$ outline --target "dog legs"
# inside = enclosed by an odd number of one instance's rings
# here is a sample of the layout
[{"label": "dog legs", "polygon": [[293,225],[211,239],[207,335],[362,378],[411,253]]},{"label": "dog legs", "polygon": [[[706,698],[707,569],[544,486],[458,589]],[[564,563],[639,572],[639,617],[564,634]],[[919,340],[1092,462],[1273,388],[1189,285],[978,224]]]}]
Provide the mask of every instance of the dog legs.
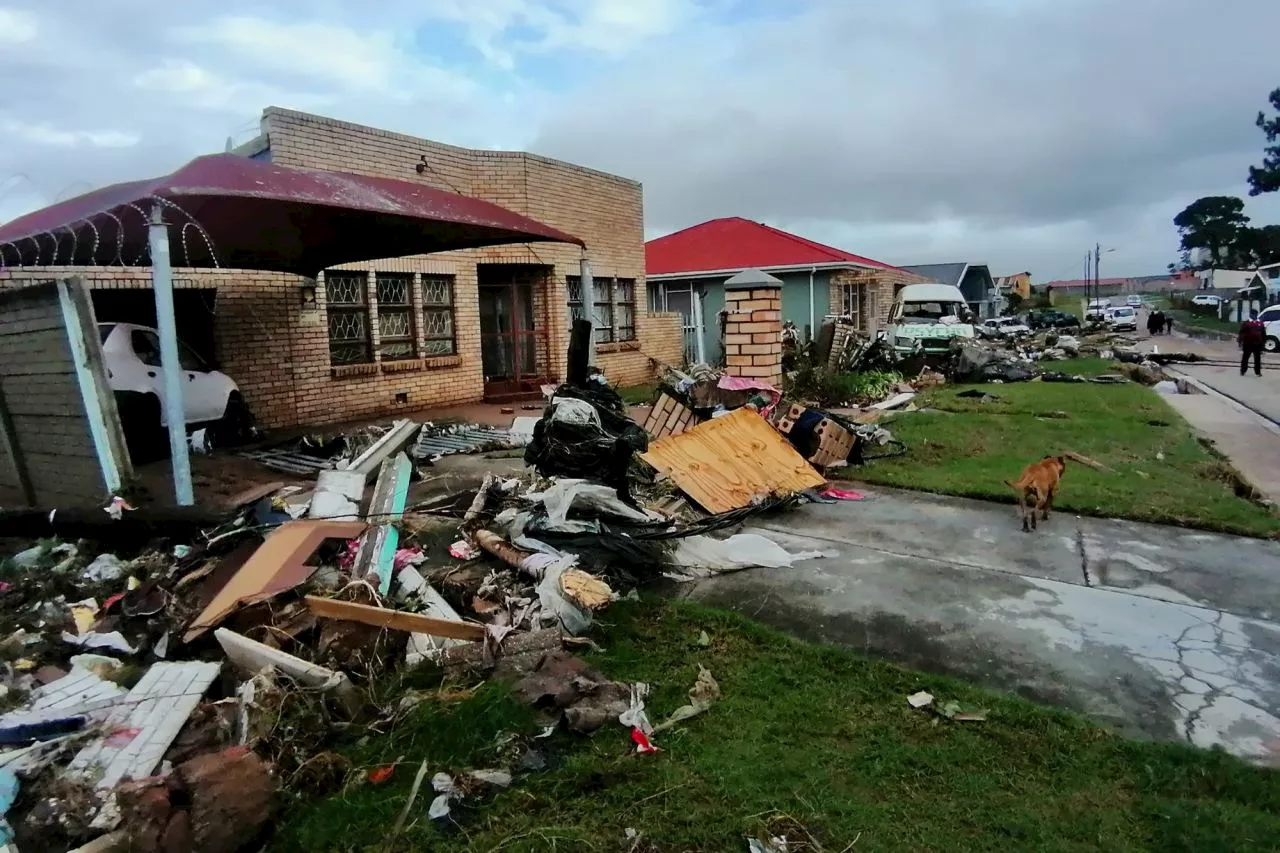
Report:
[{"label": "dog legs", "polygon": [[1043,503],[1042,512],[1042,520],[1048,521],[1050,510],[1052,507],[1054,496],[1054,490],[1050,489],[1047,494]]}]

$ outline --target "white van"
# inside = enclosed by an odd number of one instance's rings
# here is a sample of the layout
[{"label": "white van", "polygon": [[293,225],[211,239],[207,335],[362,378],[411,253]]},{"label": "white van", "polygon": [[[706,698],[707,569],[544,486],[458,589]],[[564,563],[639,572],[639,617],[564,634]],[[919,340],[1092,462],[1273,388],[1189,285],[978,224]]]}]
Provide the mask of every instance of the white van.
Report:
[{"label": "white van", "polygon": [[1264,343],[1264,350],[1269,353],[1280,352],[1280,305],[1273,305],[1263,310],[1259,315],[1259,320],[1264,323],[1266,337]]},{"label": "white van", "polygon": [[1085,321],[1094,320],[1103,320],[1107,312],[1112,306],[1111,300],[1104,298],[1098,299],[1090,299],[1087,305],[1084,317]]},{"label": "white van", "polygon": [[937,353],[948,351],[953,338],[973,338],[975,334],[967,304],[960,289],[956,286],[937,283],[907,285],[898,292],[890,316],[886,333],[898,354],[909,354],[914,352]]}]

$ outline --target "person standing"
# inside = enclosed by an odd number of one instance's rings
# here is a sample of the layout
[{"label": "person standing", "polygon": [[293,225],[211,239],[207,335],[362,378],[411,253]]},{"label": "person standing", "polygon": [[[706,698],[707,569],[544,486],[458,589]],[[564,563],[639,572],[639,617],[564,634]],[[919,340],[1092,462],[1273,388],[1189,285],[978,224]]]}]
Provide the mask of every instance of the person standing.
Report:
[{"label": "person standing", "polygon": [[1167,314],[1164,318],[1164,332],[1166,335],[1170,335],[1173,329],[1174,321],[1172,314]]},{"label": "person standing", "polygon": [[1265,325],[1258,318],[1257,310],[1251,310],[1249,319],[1242,323],[1238,335],[1238,344],[1242,352],[1240,370],[1242,376],[1246,375],[1251,355],[1254,363],[1254,371],[1257,376],[1261,376],[1261,356],[1265,340]]}]

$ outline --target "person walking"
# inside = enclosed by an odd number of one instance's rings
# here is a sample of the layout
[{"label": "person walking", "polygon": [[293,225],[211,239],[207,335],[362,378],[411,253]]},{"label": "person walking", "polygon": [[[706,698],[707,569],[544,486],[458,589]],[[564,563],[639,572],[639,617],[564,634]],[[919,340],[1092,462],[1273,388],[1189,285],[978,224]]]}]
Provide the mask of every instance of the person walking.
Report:
[{"label": "person walking", "polygon": [[1164,333],[1169,336],[1172,332],[1174,323],[1173,317],[1170,313],[1164,316]]},{"label": "person walking", "polygon": [[1242,376],[1246,375],[1251,355],[1254,363],[1254,371],[1257,376],[1261,377],[1261,356],[1265,340],[1265,325],[1258,318],[1257,310],[1251,310],[1249,319],[1242,323],[1238,335],[1238,344],[1242,352],[1240,370]]},{"label": "person walking", "polygon": [[1149,335],[1160,335],[1164,324],[1164,315],[1162,311],[1157,308],[1149,314],[1147,324],[1148,331]]}]

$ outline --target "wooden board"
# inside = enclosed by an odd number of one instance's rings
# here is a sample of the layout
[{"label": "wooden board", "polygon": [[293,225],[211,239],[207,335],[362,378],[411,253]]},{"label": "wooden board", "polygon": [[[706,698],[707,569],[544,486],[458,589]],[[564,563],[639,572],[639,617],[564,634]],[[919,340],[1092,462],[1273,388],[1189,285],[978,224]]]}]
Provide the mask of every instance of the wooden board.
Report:
[{"label": "wooden board", "polygon": [[360,535],[367,528],[363,522],[338,522],[318,520],[289,521],[275,529],[264,542],[217,593],[203,611],[189,627],[184,639],[189,642],[220,622],[241,605],[264,600],[299,585],[314,572],[315,567],[304,563],[324,540],[332,538],[350,539]]},{"label": "wooden board", "polygon": [[305,596],[306,603],[315,616],[356,622],[373,626],[414,633],[420,633],[460,640],[476,641],[485,639],[485,627],[480,624],[440,619],[420,614],[312,596]]},{"label": "wooden board", "polygon": [[791,493],[821,486],[826,482],[774,428],[755,411],[744,408],[700,424],[679,435],[657,440],[641,458],[659,471],[671,477],[678,487],[709,512],[719,513],[749,505],[755,497]]}]

